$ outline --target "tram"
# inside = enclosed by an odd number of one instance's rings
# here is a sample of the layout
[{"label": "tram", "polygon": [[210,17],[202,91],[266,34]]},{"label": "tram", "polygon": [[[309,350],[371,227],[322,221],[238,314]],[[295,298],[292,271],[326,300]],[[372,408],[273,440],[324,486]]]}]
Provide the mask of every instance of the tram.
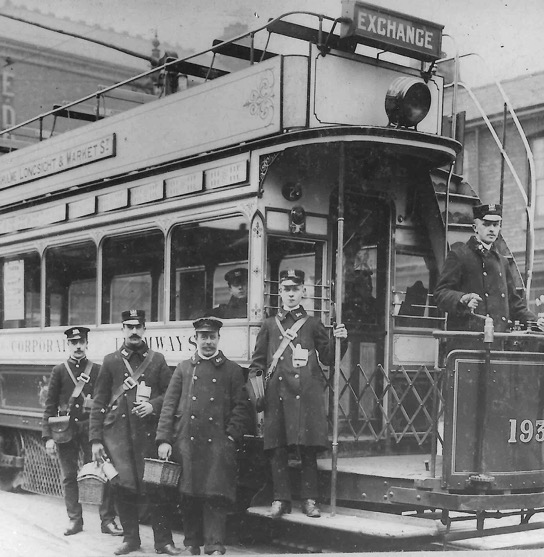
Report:
[{"label": "tram", "polygon": [[[443,353],[444,320],[431,295],[449,244],[469,238],[472,206],[480,199],[453,167],[463,145],[443,130],[444,117],[455,120],[445,101],[448,80],[440,72],[442,26],[352,0],[343,2],[342,18],[303,14],[313,25],[293,23],[294,12],[273,20],[249,34],[215,44],[199,57],[210,65],[169,58],[160,69],[173,84],[181,75],[192,75],[193,85],[119,114],[103,117],[98,108],[93,122],[78,120],[78,102],[52,110],[25,124],[46,129],[62,110],[74,129],[0,156],[0,468],[4,487],[18,485],[42,493],[60,493],[58,467],[46,454],[39,435],[49,372],[67,354],[62,330],[75,324],[90,327],[89,358],[98,362],[122,343],[120,311],[138,306],[148,314],[147,341],[173,366],[193,353],[191,319],[229,300],[225,274],[240,267],[248,270],[247,315],[223,320],[221,347],[228,357],[247,367],[261,322],[278,308],[278,275],[283,269],[302,268],[307,278],[304,307],[330,327],[341,320],[349,330],[348,348],[337,369],[323,369],[324,394],[329,402],[331,454],[319,461],[323,502],[351,510],[337,513],[338,522],[356,521],[355,531],[364,532],[371,511],[402,517],[402,511],[441,510],[446,523],[451,511],[465,511],[483,521],[488,511],[517,510],[524,520],[543,505],[544,485],[542,450],[541,358],[535,335],[526,335],[509,351],[497,350],[480,334],[481,350]],[[281,36],[297,45],[293,52],[280,54],[268,49]],[[259,450],[259,429],[247,439],[246,460]],[[478,412],[482,380],[487,369],[487,407]],[[503,239],[499,248],[509,256],[520,291],[524,283]],[[249,510],[258,516],[266,498],[261,490]],[[217,70],[214,63],[235,59],[237,71]],[[107,102],[110,87],[95,94],[97,108]],[[267,48],[257,49],[254,39],[261,33],[268,37]],[[386,520],[380,531],[390,537],[394,527]],[[435,526],[412,528],[434,536]],[[17,126],[0,133],[7,138],[17,135]]]}]

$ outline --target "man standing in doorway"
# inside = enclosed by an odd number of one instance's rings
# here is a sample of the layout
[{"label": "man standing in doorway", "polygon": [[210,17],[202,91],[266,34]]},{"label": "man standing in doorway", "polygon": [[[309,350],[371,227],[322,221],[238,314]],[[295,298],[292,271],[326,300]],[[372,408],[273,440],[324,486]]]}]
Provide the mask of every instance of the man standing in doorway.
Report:
[{"label": "man standing in doorway", "polygon": [[[69,355],[68,360],[54,367],[51,374],[43,419],[42,433],[47,453],[51,456],[58,455],[62,476],[65,504],[69,520],[68,528],[64,532],[65,536],[77,534],[83,530],[83,522],[82,507],[79,501],[79,492],[77,480],[79,453],[83,452],[85,462],[91,461],[91,446],[88,438],[90,405],[94,387],[101,367],[87,359],[88,339],[89,329],[85,327],[71,327],[65,331]],[[99,508],[102,532],[116,536],[124,535],[115,522],[115,510],[110,486],[106,485],[103,500]],[[69,440],[55,440],[49,418],[57,416],[69,416]]]},{"label": "man standing in doorway", "polygon": [[[155,434],[164,396],[172,374],[162,354],[150,350],[145,341],[145,312],[141,310],[130,310],[122,312],[122,322],[124,342],[120,349],[105,357],[97,383],[90,421],[90,436],[93,458],[97,461],[108,455],[119,474],[116,490],[116,501],[124,534],[124,543],[115,551],[115,555],[123,555],[138,550],[141,544],[139,529],[138,502],[143,499],[149,503],[156,552],[160,554],[177,555],[182,552],[174,546],[169,525],[167,505],[161,497],[160,490],[143,484],[144,457],[156,458]],[[144,395],[149,396],[148,400],[144,400]]]}]

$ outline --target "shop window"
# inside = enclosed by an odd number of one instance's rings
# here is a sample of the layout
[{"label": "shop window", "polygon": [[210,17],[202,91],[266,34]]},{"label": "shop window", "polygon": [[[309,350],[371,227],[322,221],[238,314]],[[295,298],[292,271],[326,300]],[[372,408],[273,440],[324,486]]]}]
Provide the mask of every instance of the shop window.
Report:
[{"label": "shop window", "polygon": [[91,241],[79,244],[49,248],[45,254],[46,278],[46,326],[66,326],[82,324],[92,324],[96,323],[97,277],[96,271],[97,259],[97,248]]},{"label": "shop window", "polygon": [[1,292],[2,300],[2,318],[1,322],[3,328],[16,328],[37,327],[41,325],[40,321],[41,271],[41,263],[39,253],[30,253],[2,259],[1,268],[3,288]]},{"label": "shop window", "polygon": [[164,309],[164,234],[159,231],[146,231],[127,235],[106,238],[103,243],[102,256],[103,265],[102,278],[102,323],[120,323],[122,311],[133,309],[144,309],[147,321],[158,321],[163,319]]},{"label": "shop window", "polygon": [[320,241],[304,240],[295,240],[281,237],[269,236],[267,244],[267,273],[265,306],[268,315],[274,315],[282,303],[278,291],[280,271],[294,269],[302,270],[305,274],[305,294],[302,300],[301,304],[310,315],[316,315],[325,321],[327,319],[330,299],[330,289],[324,286],[322,281],[323,271],[324,243]]},{"label": "shop window", "polygon": [[[248,248],[249,236],[246,218],[240,216],[233,216],[210,221],[177,226],[172,233],[172,258],[170,283],[171,299],[170,320],[181,320],[194,319],[205,314],[217,316],[224,319],[247,317],[247,282],[243,293],[230,287],[225,278],[229,271],[238,271],[234,274],[246,277],[248,266]],[[234,299],[240,293],[240,298]]]}]

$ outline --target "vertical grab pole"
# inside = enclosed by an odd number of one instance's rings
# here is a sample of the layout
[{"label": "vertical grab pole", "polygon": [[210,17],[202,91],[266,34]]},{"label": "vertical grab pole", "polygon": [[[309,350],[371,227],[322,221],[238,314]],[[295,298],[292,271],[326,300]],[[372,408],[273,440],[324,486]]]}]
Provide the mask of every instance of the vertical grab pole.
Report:
[{"label": "vertical grab pole", "polygon": [[[336,273],[335,280],[336,291],[335,293],[336,319],[337,323],[342,323],[343,276],[343,261],[344,257],[343,248],[344,224],[344,191],[345,169],[345,143],[340,143],[339,162],[338,207],[337,233]],[[335,516],[336,512],[337,463],[338,457],[338,424],[339,402],[340,369],[341,351],[341,339],[335,338],[335,345],[334,379],[333,420],[332,458],[331,469],[331,516]]]}]

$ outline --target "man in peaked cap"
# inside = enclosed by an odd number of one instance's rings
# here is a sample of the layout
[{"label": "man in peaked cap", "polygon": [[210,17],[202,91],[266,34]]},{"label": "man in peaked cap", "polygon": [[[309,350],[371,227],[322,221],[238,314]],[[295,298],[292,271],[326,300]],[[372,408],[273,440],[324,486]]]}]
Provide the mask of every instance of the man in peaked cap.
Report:
[{"label": "man in peaked cap", "polygon": [[[97,384],[91,415],[89,436],[92,443],[93,458],[99,462],[105,455],[110,458],[119,475],[115,488],[117,508],[124,533],[124,543],[113,553],[123,555],[138,550],[140,546],[138,503],[143,500],[149,504],[156,554],[178,555],[182,551],[174,546],[168,516],[168,506],[161,496],[160,490],[143,483],[144,458],[156,458],[155,433],[165,393],[172,375],[163,355],[148,348],[145,339],[145,311],[137,309],[122,312],[123,345],[115,352],[105,356]],[[150,389],[149,399],[144,401],[136,394]]]},{"label": "man in peaked cap", "polygon": [[[83,529],[83,520],[82,507],[79,501],[79,492],[77,480],[79,453],[83,451],[85,463],[91,461],[91,446],[88,439],[90,402],[100,367],[86,358],[89,329],[85,327],[70,327],[65,332],[69,355],[68,360],[54,367],[52,371],[48,389],[43,420],[42,433],[47,453],[51,456],[58,454],[63,480],[65,504],[70,523],[63,535],[75,535]],[[124,534],[115,522],[115,511],[110,486],[106,485],[103,501],[99,508],[102,532],[116,536]],[[48,419],[58,415],[69,415],[72,435],[70,441],[57,443],[53,437],[54,434]]]},{"label": "man in peaked cap", "polygon": [[247,294],[248,272],[247,268],[236,268],[227,272],[224,277],[228,285],[230,296],[228,303],[217,306],[213,311],[213,315],[222,319],[243,318],[247,318]]},{"label": "man in peaked cap", "polygon": [[499,332],[507,331],[516,320],[524,324],[536,321],[539,327],[544,327],[544,319],[538,319],[527,307],[525,300],[517,292],[507,258],[497,251],[495,244],[500,232],[502,220],[502,206],[497,204],[481,204],[473,207],[474,225],[474,234],[466,244],[454,244],[448,254],[440,277],[434,292],[434,299],[441,310],[448,313],[447,325],[450,330],[483,331],[484,319],[475,318],[474,314],[493,317],[495,330]]},{"label": "man in peaked cap", "polygon": [[321,515],[317,505],[318,491],[317,453],[329,447],[324,385],[320,363],[328,365],[334,361],[334,337],[347,339],[347,331],[342,323],[334,328],[332,338],[319,318],[308,315],[301,303],[304,292],[305,273],[301,270],[289,269],[280,272],[279,288],[282,304],[276,315],[265,320],[258,334],[249,373],[263,374],[265,378],[265,396],[259,406],[264,408],[264,448],[270,459],[274,497],[269,516],[276,519],[291,511],[291,491],[288,462],[289,448],[297,446],[301,459],[301,486],[302,510],[309,517],[317,518]]},{"label": "man in peaked cap", "polygon": [[156,436],[159,458],[169,459],[182,463],[183,474],[179,485],[182,501],[181,505],[186,548],[191,555],[198,555],[202,545],[206,554],[225,554],[226,522],[227,512],[236,496],[236,445],[249,430],[251,422],[251,410],[242,370],[239,365],[227,359],[218,348],[222,323],[217,317],[207,316],[194,321],[197,350],[191,359],[181,362],[175,370],[165,395]]}]

